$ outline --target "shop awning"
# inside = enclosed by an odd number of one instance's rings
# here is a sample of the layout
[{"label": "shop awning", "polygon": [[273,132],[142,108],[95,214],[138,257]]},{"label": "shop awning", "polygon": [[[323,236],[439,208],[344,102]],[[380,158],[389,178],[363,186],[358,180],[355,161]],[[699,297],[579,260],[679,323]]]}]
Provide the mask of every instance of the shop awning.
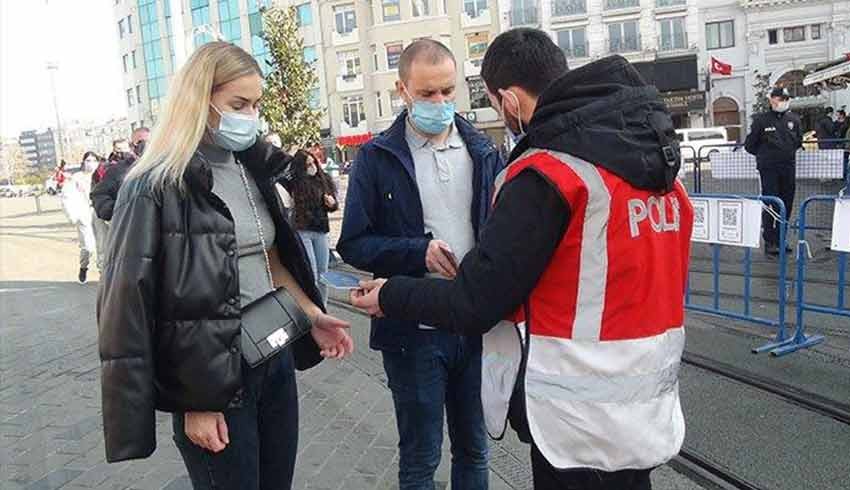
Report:
[{"label": "shop awning", "polygon": [[803,86],[818,85],[823,89],[832,90],[846,89],[850,84],[850,52],[842,60],[838,60],[828,64],[813,72],[806,76],[803,81]]},{"label": "shop awning", "polygon": [[343,136],[337,137],[336,141],[338,146],[358,146],[363,144],[369,141],[372,137],[372,133],[370,131],[369,133],[357,134],[359,135]]}]

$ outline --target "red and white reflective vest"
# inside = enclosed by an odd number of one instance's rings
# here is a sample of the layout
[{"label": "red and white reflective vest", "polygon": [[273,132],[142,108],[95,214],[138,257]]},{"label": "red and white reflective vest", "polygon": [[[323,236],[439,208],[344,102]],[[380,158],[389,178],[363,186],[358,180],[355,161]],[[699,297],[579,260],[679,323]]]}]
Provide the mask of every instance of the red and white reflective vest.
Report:
[{"label": "red and white reflective vest", "polygon": [[527,414],[531,435],[541,452],[556,469],[591,468],[607,471],[650,468],[664,463],[680,452],[685,428],[678,390],[678,373],[684,345],[684,299],[694,212],[684,187],[677,181],[674,190],[666,195],[638,189],[611,172],[570,155],[532,149],[507,168],[497,181],[497,191],[526,168],[533,168],[555,185],[571,209],[571,219],[556,252],[524,307],[484,336],[482,395],[486,423],[491,436],[500,437],[504,432],[509,404],[525,348],[527,361],[524,383]]}]

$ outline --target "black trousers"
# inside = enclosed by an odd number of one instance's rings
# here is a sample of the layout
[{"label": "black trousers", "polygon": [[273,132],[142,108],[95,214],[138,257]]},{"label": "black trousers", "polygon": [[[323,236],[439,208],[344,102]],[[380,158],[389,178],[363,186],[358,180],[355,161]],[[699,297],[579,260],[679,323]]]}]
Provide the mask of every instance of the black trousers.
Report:
[{"label": "black trousers", "polygon": [[[792,214],[796,185],[796,171],[794,163],[786,164],[772,164],[758,169],[761,177],[762,195],[767,196],[776,196],[783,201],[785,208],[785,221],[790,223]],[[764,241],[768,244],[779,245],[779,224],[770,213],[764,210],[762,221]],[[774,206],[770,206],[778,214],[779,210]]]},{"label": "black trousers", "polygon": [[562,471],[553,467],[538,450],[537,446],[533,444],[531,455],[534,490],[651,490],[651,480],[650,476],[652,469],[640,470],[625,470],[614,472],[607,472],[589,469],[582,469]]}]

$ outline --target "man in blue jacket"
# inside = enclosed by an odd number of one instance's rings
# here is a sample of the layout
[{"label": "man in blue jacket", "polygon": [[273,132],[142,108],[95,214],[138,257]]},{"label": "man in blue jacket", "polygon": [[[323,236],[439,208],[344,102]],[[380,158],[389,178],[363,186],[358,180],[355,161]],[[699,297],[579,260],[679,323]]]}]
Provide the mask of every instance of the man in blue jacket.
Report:
[{"label": "man in blue jacket", "polygon": [[[347,263],[383,278],[402,275],[454,278],[458,264],[475,243],[491,205],[495,176],[503,168],[499,152],[489,139],[454,112],[457,68],[453,54],[441,43],[431,40],[418,40],[407,47],[400,58],[397,88],[407,107],[388,130],[363,146],[357,157],[350,177],[341,236],[336,249]],[[452,488],[471,490],[486,489],[488,484],[487,443],[480,398],[481,370],[481,336],[461,336],[412,323],[373,319],[370,346],[381,351],[394,401],[400,440],[400,489],[434,489],[434,473],[440,461],[445,411],[452,445]]]}]

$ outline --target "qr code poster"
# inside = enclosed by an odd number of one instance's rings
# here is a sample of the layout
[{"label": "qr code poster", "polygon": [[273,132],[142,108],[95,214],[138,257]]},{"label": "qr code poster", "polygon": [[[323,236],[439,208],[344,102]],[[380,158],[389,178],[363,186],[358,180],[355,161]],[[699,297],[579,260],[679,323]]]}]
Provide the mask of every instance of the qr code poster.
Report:
[{"label": "qr code poster", "polygon": [[694,209],[694,224],[692,241],[708,243],[756,248],[760,247],[761,223],[761,201],[748,199],[691,198]]},{"label": "qr code poster", "polygon": [[836,199],[835,203],[831,246],[832,250],[840,252],[850,252],[850,199]]}]

